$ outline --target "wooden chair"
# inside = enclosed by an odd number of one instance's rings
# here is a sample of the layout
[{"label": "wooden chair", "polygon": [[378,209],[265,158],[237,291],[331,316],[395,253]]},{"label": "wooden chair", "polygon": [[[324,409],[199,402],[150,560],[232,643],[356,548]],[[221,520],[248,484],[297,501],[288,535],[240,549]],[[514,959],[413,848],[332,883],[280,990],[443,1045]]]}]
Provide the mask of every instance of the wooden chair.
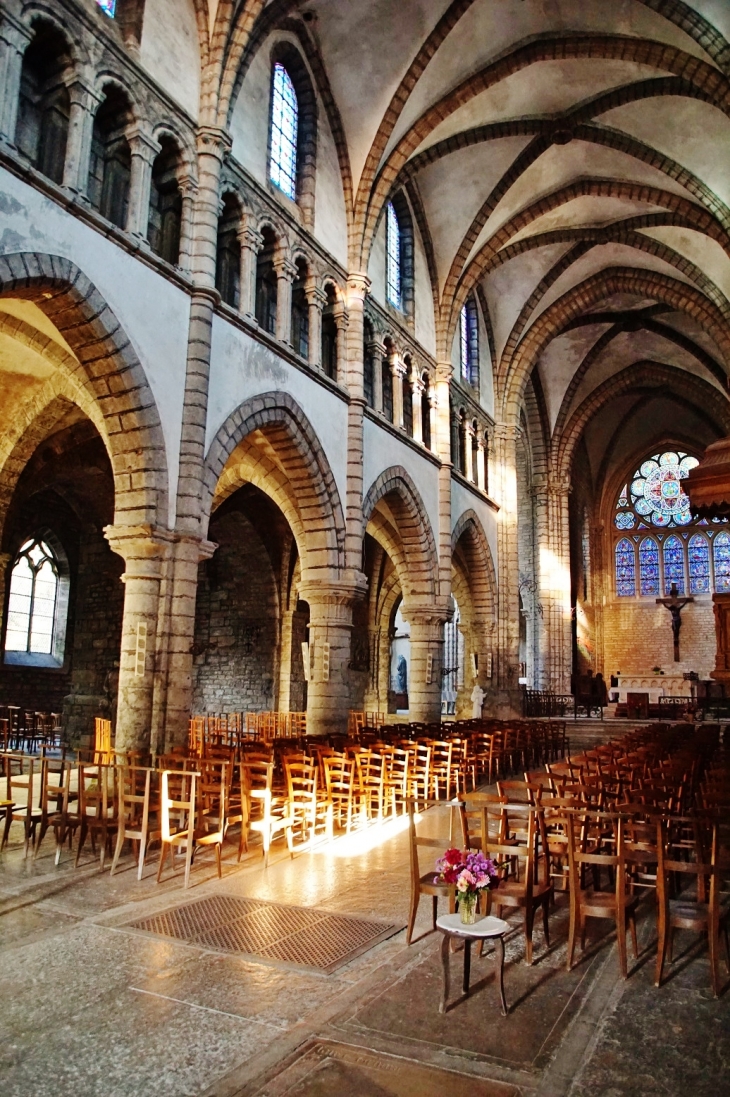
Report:
[{"label": "wooden chair", "polygon": [[288,812],[292,822],[292,831],[297,831],[303,844],[313,842],[318,825],[323,824],[328,837],[332,837],[332,808],[325,795],[319,798],[317,790],[317,766],[311,761],[293,761],[289,755],[283,759],[287,785]]},{"label": "wooden chair", "polygon": [[137,878],[141,881],[145,860],[147,845],[161,836],[161,828],[159,818],[160,808],[156,786],[153,790],[153,778],[157,779],[157,772],[148,767],[120,766],[118,770],[118,823],[116,849],[109,874],[114,875],[125,840],[130,839],[136,846],[138,842],[138,869]]},{"label": "wooden chair", "polygon": [[52,767],[49,760],[44,760],[41,767],[41,789],[40,793],[41,811],[38,836],[35,844],[34,859],[38,856],[41,844],[49,828],[53,828],[56,841],[55,864],[59,865],[62,848],[68,835],[70,847],[73,835],[80,822],[78,812],[72,816],[69,812],[70,783],[72,766],[70,762],[63,761]]},{"label": "wooden chair", "polygon": [[[481,810],[487,821],[482,823],[482,851],[497,864],[500,877],[499,886],[492,892],[491,899],[499,918],[504,907],[522,909],[524,913],[525,961],[529,966],[533,961],[533,932],[535,913],[541,908],[546,946],[550,948],[549,929],[549,909],[554,893],[550,878],[544,817],[542,810],[528,805],[502,804],[485,806]],[[515,831],[525,836],[524,841],[510,840]],[[495,840],[494,834],[503,836]]]},{"label": "wooden chair", "polygon": [[96,850],[96,836],[100,838],[100,868],[104,870],[107,846],[117,825],[116,767],[112,765],[101,765],[89,766],[81,764],[78,768],[78,799],[79,839],[75,862],[77,867],[87,835],[91,835],[92,851]]},{"label": "wooden chair", "polygon": [[378,752],[367,750],[360,750],[356,756],[357,771],[362,810],[367,819],[371,820],[375,818],[381,821],[387,813],[387,806],[388,802],[394,803],[392,789],[387,782],[387,765],[386,756]]},{"label": "wooden chair", "polygon": [[177,847],[183,847],[185,856],[184,888],[188,889],[194,846],[196,811],[196,786],[199,774],[192,772],[163,770],[161,774],[160,806],[161,834],[161,849],[156,882],[160,881],[164,862],[169,851],[174,872],[174,852]]},{"label": "wooden chair", "polygon": [[325,783],[328,798],[332,806],[333,820],[338,826],[343,827],[343,818],[346,833],[350,833],[352,822],[354,802],[357,796],[355,771],[356,767],[355,759],[348,758],[346,754],[333,753],[322,758]]},{"label": "wooden chair", "polygon": [[222,877],[222,846],[228,823],[228,794],[230,763],[224,762],[219,764],[203,761],[200,765],[200,775],[197,785],[197,804],[193,856],[198,848],[214,847],[218,877]]},{"label": "wooden chair", "polygon": [[111,726],[111,720],[99,717],[95,717],[94,762],[97,764],[110,764],[113,760]]},{"label": "wooden chair", "polygon": [[3,835],[0,851],[7,844],[12,823],[16,821],[24,824],[24,857],[27,857],[29,848],[35,843],[36,830],[42,817],[40,801],[35,805],[34,775],[37,771],[37,767],[33,760],[20,755],[6,754],[3,759],[6,791],[5,799],[12,804],[6,812]]},{"label": "wooden chair", "polygon": [[[722,931],[724,940],[726,969],[730,974],[730,952],[728,946],[728,922],[730,911],[721,907],[720,896],[723,871],[729,867],[721,863],[718,823],[714,824],[711,829],[709,860],[681,860],[673,856],[672,830],[679,824],[660,819],[658,823],[657,850],[658,859],[657,870],[658,938],[655,985],[661,986],[665,961],[673,959],[673,933],[675,929],[692,930],[707,934],[713,995],[717,998],[722,990],[719,972],[719,939]],[[689,897],[680,893],[677,898],[671,898],[673,881],[678,892],[680,876],[690,876],[694,882],[694,894]]]},{"label": "wooden chair", "polygon": [[[627,977],[626,929],[630,927],[634,956],[638,957],[635,913],[639,898],[628,893],[628,869],[624,847],[625,821],[621,816],[613,818],[613,853],[603,852],[600,845],[592,840],[591,834],[594,829],[602,830],[606,821],[601,814],[576,811],[565,814],[565,830],[567,838],[570,896],[570,918],[567,965],[569,971],[573,967],[576,937],[579,929],[581,937],[581,950],[585,949],[586,921],[588,917],[613,920],[616,926],[620,969],[623,977]],[[610,870],[615,878],[613,891],[604,891],[594,884],[586,885],[586,870],[590,868],[593,879],[603,868]]]},{"label": "wooden chair", "polygon": [[452,741],[443,741],[435,740],[430,742],[431,752],[431,787],[436,800],[441,799],[441,792],[443,789],[443,799],[449,799],[452,781],[452,765],[453,745]]},{"label": "wooden chair", "polygon": [[239,862],[244,850],[248,850],[248,835],[252,831],[262,834],[264,866],[268,866],[270,845],[275,836],[282,831],[285,833],[290,856],[293,857],[292,819],[286,797],[274,796],[272,789],[274,766],[273,760],[250,760],[246,756],[246,761],[240,762],[240,775],[242,795],[242,804],[245,816],[242,823],[238,857]]},{"label": "wooden chair", "polygon": [[[418,835],[416,819],[416,802],[408,801],[411,884],[411,899],[406,938],[406,943],[410,945],[421,896],[428,895],[432,897],[433,930],[436,930],[436,920],[438,913],[438,896],[446,897],[449,902],[449,912],[453,913],[455,909],[455,898],[456,890],[454,885],[435,882],[436,871],[433,867],[427,872],[422,874],[419,856],[419,849],[426,848],[439,851],[439,857],[446,851],[446,840],[442,838],[430,838]],[[426,801],[424,807],[437,803],[442,805],[443,801]]]}]

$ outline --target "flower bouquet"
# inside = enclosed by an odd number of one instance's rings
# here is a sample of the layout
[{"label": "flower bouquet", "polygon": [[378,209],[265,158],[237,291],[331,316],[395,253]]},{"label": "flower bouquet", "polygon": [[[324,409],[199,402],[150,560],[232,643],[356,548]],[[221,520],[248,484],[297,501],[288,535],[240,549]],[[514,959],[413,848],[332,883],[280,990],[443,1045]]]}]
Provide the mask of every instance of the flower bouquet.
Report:
[{"label": "flower bouquet", "polygon": [[455,885],[457,894],[458,905],[462,923],[467,924],[475,924],[477,901],[481,892],[498,886],[499,879],[495,863],[481,852],[464,852],[452,847],[436,862],[437,874],[435,882]]}]

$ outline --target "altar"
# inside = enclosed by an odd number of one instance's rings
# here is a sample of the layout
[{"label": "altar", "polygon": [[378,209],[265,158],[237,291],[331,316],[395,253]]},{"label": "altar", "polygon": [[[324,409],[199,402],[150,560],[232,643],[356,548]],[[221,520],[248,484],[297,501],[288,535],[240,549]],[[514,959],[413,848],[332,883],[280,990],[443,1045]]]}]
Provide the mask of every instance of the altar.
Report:
[{"label": "altar", "polygon": [[[690,693],[690,684],[680,675],[665,675],[651,674],[649,675],[619,675],[618,680],[618,702],[623,704],[627,703],[627,693],[643,693],[648,694],[649,704],[658,704],[661,697],[687,697]],[[610,697],[615,700],[616,686],[610,690]]]}]

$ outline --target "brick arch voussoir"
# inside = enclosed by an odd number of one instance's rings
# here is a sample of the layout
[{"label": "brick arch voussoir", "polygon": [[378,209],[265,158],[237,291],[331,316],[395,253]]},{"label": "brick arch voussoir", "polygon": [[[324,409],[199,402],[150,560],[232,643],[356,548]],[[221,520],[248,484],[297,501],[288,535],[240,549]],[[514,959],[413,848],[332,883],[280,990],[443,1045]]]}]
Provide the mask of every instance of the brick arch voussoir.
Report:
[{"label": "brick arch voussoir", "polygon": [[694,287],[645,268],[620,268],[612,267],[599,272],[572,288],[556,301],[536,320],[509,360],[502,358],[497,371],[496,388],[505,421],[517,423],[525,384],[543,350],[571,321],[585,314],[591,306],[614,294],[625,293],[656,300],[675,310],[688,314],[700,324],[714,340],[724,357],[726,369],[730,367],[730,327],[714,304]]},{"label": "brick arch voussoir", "polygon": [[[17,253],[0,256],[0,296],[28,299],[38,306],[69,344],[75,357],[56,354],[54,361],[76,388],[75,401],[81,403],[82,389],[104,418],[101,433],[107,445],[115,480],[115,523],[131,525],[168,525],[168,474],[164,438],[158,410],[142,366],[122,326],[110,306],[84,273],[68,259],[41,253]],[[87,406],[82,409],[99,425]]]},{"label": "brick arch voussoir", "polygon": [[323,538],[333,568],[344,568],[345,523],[338,489],[328,461],[314,429],[298,403],[288,393],[270,392],[252,398],[238,407],[220,428],[210,446],[205,465],[205,496],[202,511],[207,524],[216,487],[229,459],[239,444],[251,433],[258,430],[265,434],[274,445],[283,470],[283,482],[290,498],[296,501],[296,508],[301,520],[308,553],[317,555]]},{"label": "brick arch voussoir", "polygon": [[681,396],[689,397],[709,414],[723,433],[730,433],[730,400],[707,380],[680,368],[663,363],[647,360],[632,364],[606,380],[589,394],[567,421],[559,437],[555,437],[555,475],[566,477],[570,475],[574,451],[587,424],[609,401],[637,389],[669,390]]},{"label": "brick arch voussoir", "polygon": [[419,573],[427,585],[429,593],[436,596],[438,574],[438,556],[432,527],[425,507],[415,484],[406,469],[401,466],[391,466],[380,474],[370,487],[363,501],[363,530],[368,525],[379,502],[387,497],[395,497],[399,502],[398,513],[394,515],[398,524],[398,533],[405,550],[409,569]]},{"label": "brick arch voussoir", "polygon": [[397,143],[375,177],[363,179],[363,186],[368,186],[367,198],[357,204],[355,222],[362,225],[359,261],[366,264],[381,210],[401,170],[410,157],[440,123],[463,105],[509,76],[531,65],[542,61],[581,58],[634,61],[680,77],[701,88],[716,106],[727,112],[730,108],[730,83],[725,75],[709,64],[694,56],[661,42],[618,35],[589,35],[542,37],[517,47],[508,54],[468,77],[422,114]]}]

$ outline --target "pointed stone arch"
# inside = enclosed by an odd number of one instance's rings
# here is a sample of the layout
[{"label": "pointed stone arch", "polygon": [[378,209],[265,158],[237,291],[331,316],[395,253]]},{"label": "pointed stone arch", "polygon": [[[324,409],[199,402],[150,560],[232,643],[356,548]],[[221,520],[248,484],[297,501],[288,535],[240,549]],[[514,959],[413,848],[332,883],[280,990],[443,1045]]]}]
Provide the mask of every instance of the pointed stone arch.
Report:
[{"label": "pointed stone arch", "polygon": [[205,464],[205,493],[201,521],[207,529],[211,511],[244,482],[253,483],[277,503],[292,527],[305,571],[310,576],[323,568],[337,574],[345,566],[345,528],[343,511],[337,486],[326,456],[312,425],[298,403],[288,393],[270,392],[255,397],[241,404],[220,427],[209,448]]},{"label": "pointed stone arch", "polygon": [[382,472],[370,487],[363,501],[363,522],[365,527],[371,527],[374,536],[386,547],[398,571],[404,597],[411,605],[415,602],[430,602],[436,597],[438,577],[438,557],[433,530],[421,497],[411,477],[403,466],[392,466]]},{"label": "pointed stone arch", "polygon": [[[110,306],[84,273],[68,259],[40,253],[17,253],[0,256],[0,297],[31,300],[55,326],[74,353],[70,356],[59,348],[52,350],[52,361],[64,377],[65,395],[78,404],[97,425],[107,446],[115,479],[115,525],[168,525],[168,473],[162,428],[154,397],[133,346]],[[31,336],[20,321],[13,336],[27,342]],[[50,339],[40,351],[48,356]]]}]

